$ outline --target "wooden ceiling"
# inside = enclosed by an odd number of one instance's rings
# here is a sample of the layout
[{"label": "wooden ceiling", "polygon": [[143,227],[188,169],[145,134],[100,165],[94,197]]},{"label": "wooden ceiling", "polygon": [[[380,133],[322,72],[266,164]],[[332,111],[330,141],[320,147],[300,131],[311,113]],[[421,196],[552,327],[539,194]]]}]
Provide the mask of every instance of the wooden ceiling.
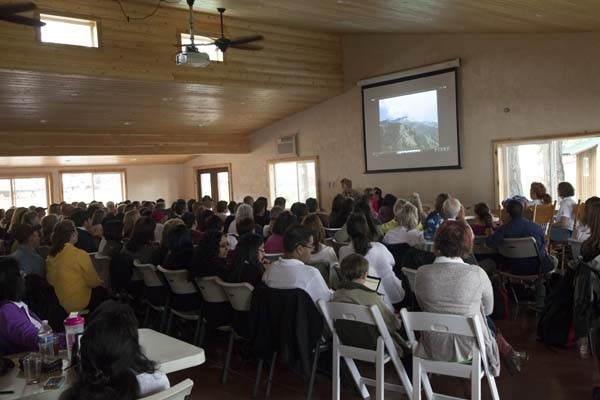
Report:
[{"label": "wooden ceiling", "polygon": [[[226,35],[233,36],[262,33],[264,50],[257,52],[229,49],[223,63],[212,63],[206,68],[177,67],[174,60],[178,35],[186,30],[188,16],[185,10],[161,6],[151,18],[127,22],[115,1],[59,0],[38,0],[39,12],[52,12],[69,16],[93,17],[99,20],[100,47],[96,49],[41,43],[36,39],[36,31],[31,28],[0,22],[0,138],[4,145],[0,147],[0,155],[38,156],[43,155],[99,155],[240,153],[249,152],[249,134],[265,126],[342,92],[341,39],[335,35],[226,19]],[[219,30],[218,17],[196,13],[197,33],[214,37]],[[123,4],[132,16],[150,13],[156,3],[148,1],[137,3],[123,0]]]},{"label": "wooden ceiling", "polygon": [[0,164],[4,167],[10,168],[17,167],[57,167],[80,166],[143,165],[176,164],[182,164],[191,160],[194,156],[186,155],[137,155],[133,156],[32,156],[4,157],[0,158]]},{"label": "wooden ceiling", "polygon": [[36,0],[41,12],[96,18],[99,22],[100,48],[94,49],[39,43],[35,29],[0,22],[0,138],[0,156],[177,154],[240,153],[249,151],[249,135],[262,127],[341,93],[343,85],[341,43],[341,34],[390,33],[540,32],[600,31],[600,0],[301,0],[196,0],[196,33],[216,37],[220,29],[215,7],[226,6],[225,34],[231,37],[259,33],[265,36],[262,52],[250,52],[231,49],[225,55],[225,61],[202,69],[177,67],[174,62],[178,34],[188,29],[185,0],[161,2],[154,15],[145,19],[135,19],[151,14],[158,3],[154,0],[121,0],[124,10],[132,18],[127,22],[116,1],[62,0]]},{"label": "wooden ceiling", "polygon": [[[253,0],[198,0],[194,8],[206,12],[216,13],[215,8],[222,6],[227,7],[226,15],[246,20],[344,34],[387,33],[415,34],[426,33],[478,33],[483,32],[496,33],[531,32],[598,32],[600,28],[600,2],[596,0]],[[168,6],[187,7],[186,0],[175,0]]]}]

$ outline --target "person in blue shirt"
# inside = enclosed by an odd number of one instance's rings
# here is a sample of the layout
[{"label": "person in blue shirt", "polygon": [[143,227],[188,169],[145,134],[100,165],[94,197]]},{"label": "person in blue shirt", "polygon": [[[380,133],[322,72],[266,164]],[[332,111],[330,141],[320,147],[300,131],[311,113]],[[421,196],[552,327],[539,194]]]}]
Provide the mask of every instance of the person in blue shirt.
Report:
[{"label": "person in blue shirt", "polygon": [[441,193],[435,198],[434,210],[427,216],[425,220],[424,231],[424,239],[428,242],[432,242],[434,238],[435,233],[441,224],[444,222],[443,211],[442,211],[444,202],[450,197],[448,193]]},{"label": "person in blue shirt", "polygon": [[14,227],[13,234],[14,238],[19,244],[18,248],[10,255],[19,262],[21,272],[25,275],[35,274],[43,278],[46,276],[45,260],[40,256],[37,250],[40,244],[39,226],[33,227],[27,224],[20,224]]},{"label": "person in blue shirt", "polygon": [[[555,261],[546,253],[544,233],[541,226],[523,217],[523,206],[518,200],[509,200],[505,207],[509,217],[509,221],[498,228],[486,241],[486,246],[494,248],[498,248],[504,238],[514,238],[533,237],[535,240],[542,259],[541,272],[543,273],[551,271],[554,267]],[[540,264],[536,256],[531,258],[513,259],[509,263],[504,260],[500,260],[501,269],[507,269],[511,274],[524,276],[537,274],[540,270]]]}]

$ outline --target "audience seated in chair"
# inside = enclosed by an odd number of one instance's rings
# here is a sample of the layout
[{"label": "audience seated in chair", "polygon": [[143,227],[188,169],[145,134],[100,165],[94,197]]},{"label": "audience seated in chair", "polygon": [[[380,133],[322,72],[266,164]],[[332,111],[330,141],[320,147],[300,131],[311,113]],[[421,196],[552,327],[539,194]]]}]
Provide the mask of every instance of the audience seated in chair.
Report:
[{"label": "audience seated in chair", "polygon": [[263,275],[263,281],[268,287],[279,289],[285,289],[296,288],[301,289],[308,293],[315,303],[319,298],[328,301],[331,297],[331,293],[318,269],[305,264],[309,261],[314,245],[313,232],[307,227],[300,225],[293,225],[287,229],[284,235],[283,245],[284,249],[284,256],[277,261],[273,263]]},{"label": "audience seated in chair", "polygon": [[37,342],[38,331],[41,326],[41,319],[22,301],[25,294],[25,284],[19,270],[19,265],[17,260],[11,257],[0,257],[0,355],[6,355],[29,351],[37,351],[38,347]]},{"label": "audience seated in chair", "polygon": [[236,247],[234,261],[229,275],[227,281],[233,283],[240,283],[245,282],[250,284],[255,287],[261,282],[265,269],[268,268],[269,264],[265,257],[264,243],[262,237],[253,233],[250,233],[243,236],[238,243]]},{"label": "audience seated in chair", "polygon": [[51,246],[51,236],[55,226],[59,220],[58,216],[54,214],[49,214],[41,219],[41,230],[40,235],[41,233],[40,245],[45,246]]},{"label": "audience seated in chair", "polygon": [[[446,221],[437,230],[434,243],[436,251],[440,254],[431,265],[422,266],[417,272],[415,284],[415,293],[419,304],[423,311],[446,314],[453,314],[467,316],[481,315],[483,321],[487,321],[489,328],[484,330],[484,341],[491,371],[494,376],[498,376],[500,371],[500,353],[512,373],[519,370],[521,362],[527,355],[515,352],[487,317],[493,312],[494,297],[491,283],[485,271],[478,266],[466,264],[461,257],[472,251],[472,240],[471,232],[465,224],[459,221]],[[473,338],[437,333],[424,333],[415,352],[417,356],[434,360],[460,362],[472,359]]]},{"label": "audience seated in chair", "polygon": [[47,265],[46,271],[48,283],[53,286],[61,305],[67,312],[80,311],[87,309],[92,311],[107,298],[107,291],[101,286],[102,282],[98,276],[88,253],[74,246],[78,238],[78,231],[72,221],[66,220],[57,224],[53,236],[53,243],[46,261]]},{"label": "audience seated in chair", "polygon": [[60,400],[99,399],[135,399],[168,389],[170,385],[168,377],[160,371],[153,361],[148,359],[143,353],[139,343],[137,320],[133,311],[129,306],[112,301],[108,301],[102,305],[94,315],[92,321],[86,327],[80,342],[80,365],[75,383],[60,396]]},{"label": "audience seated in chair", "polygon": [[76,243],[75,242],[75,247],[83,250],[89,253],[97,251],[97,246],[95,241],[92,235],[89,231],[92,225],[92,217],[87,211],[79,210],[71,215],[71,219],[75,225],[77,229],[78,233],[78,239]]},{"label": "audience seated in chair", "polygon": [[[401,326],[401,322],[385,303],[381,294],[365,286],[366,279],[369,271],[369,263],[364,257],[358,254],[352,254],[343,259],[341,266],[341,274],[344,279],[339,285],[332,298],[333,302],[349,303],[366,306],[376,305],[379,309],[396,347],[400,355],[404,354],[406,345],[399,333]],[[357,347],[370,348],[375,343],[378,335],[377,330],[370,326],[354,324],[338,332],[340,335],[343,343],[354,343]],[[353,337],[350,341],[344,340],[344,337]]]},{"label": "audience seated in chair", "polygon": [[[543,230],[538,224],[523,218],[523,205],[518,200],[509,200],[506,205],[506,209],[509,221],[497,228],[495,232],[486,241],[486,245],[492,248],[497,248],[504,238],[512,238],[533,237],[536,241],[538,249],[543,261],[542,272],[549,272],[554,268],[555,262],[546,252],[545,240]],[[500,260],[501,268],[506,269],[512,274],[524,276],[537,274],[540,268],[539,262],[536,257],[516,260],[512,260],[508,266],[503,260]]]},{"label": "audience seated in chair", "polygon": [[[368,226],[369,231],[369,235],[372,241],[378,241],[384,236],[381,230],[376,224],[371,207],[366,199],[361,199],[355,203],[353,209],[353,213],[357,214],[361,214],[364,216]],[[348,233],[347,226],[347,221],[342,228],[337,232],[336,232],[334,237],[336,241],[342,243],[346,243],[350,241],[350,237]]]},{"label": "audience seated in chair", "polygon": [[385,236],[383,240],[384,244],[395,244],[406,243],[411,246],[418,245],[424,241],[422,232],[419,232],[416,228],[419,223],[418,209],[413,204],[406,202],[397,212],[395,218],[398,224],[395,228],[390,229]]},{"label": "audience seated in chair", "polygon": [[23,275],[36,274],[45,279],[46,271],[45,260],[38,254],[37,249],[40,245],[39,226],[35,229],[31,225],[25,224],[20,224],[13,229],[13,236],[19,244],[17,250],[10,255],[19,261],[20,268]]},{"label": "audience seated in chair", "polygon": [[568,182],[559,182],[557,189],[559,198],[561,199],[559,203],[559,209],[555,217],[555,222],[552,226],[550,234],[550,241],[565,241],[570,237],[573,229],[575,216],[573,213],[573,208],[577,203],[573,196],[574,196],[574,187]]},{"label": "audience seated in chair", "polygon": [[434,204],[434,210],[427,216],[425,220],[424,231],[424,236],[425,240],[429,241],[433,241],[434,236],[436,231],[444,220],[443,213],[443,205],[446,200],[450,197],[448,193],[440,193],[436,198]]},{"label": "audience seated in chair", "polygon": [[470,222],[470,226],[475,236],[484,236],[489,237],[493,232],[494,228],[494,224],[493,217],[487,204],[483,203],[476,203],[473,210],[475,215],[474,221]]},{"label": "audience seated in chair", "polygon": [[173,270],[182,269],[190,269],[191,267],[194,250],[190,229],[184,225],[177,225],[167,233],[168,251],[164,259],[160,265],[164,268]]},{"label": "audience seated in chair", "polygon": [[226,260],[229,248],[226,233],[214,231],[210,231],[205,233],[199,245],[195,248],[191,266],[190,279],[211,276],[218,276],[225,281],[230,272]]},{"label": "audience seated in chair", "polygon": [[591,231],[589,226],[590,214],[590,210],[593,204],[600,204],[600,198],[596,196],[592,196],[586,200],[583,206],[584,208],[583,213],[580,217],[581,220],[575,221],[575,226],[576,234],[575,239],[583,242],[589,238],[591,234]]},{"label": "audience seated in chair", "polygon": [[586,221],[591,235],[583,242],[581,249],[581,255],[584,262],[588,262],[594,260],[600,253],[600,202],[596,202],[587,207],[586,208]]},{"label": "audience seated in chair", "polygon": [[111,219],[103,223],[103,238],[100,243],[98,253],[104,256],[111,258],[121,253],[123,245],[122,241],[123,223],[117,219]]},{"label": "audience seated in chair", "polygon": [[325,232],[321,220],[317,214],[308,214],[301,223],[310,229],[314,235],[314,249],[309,260],[309,263],[315,263],[322,262],[327,263],[330,267],[334,267],[339,264],[337,256],[333,248],[324,244],[325,238]]},{"label": "audience seated in chair", "polygon": [[394,273],[393,268],[395,264],[394,258],[387,248],[381,243],[372,241],[366,219],[363,214],[352,214],[348,219],[347,226],[352,242],[347,246],[342,247],[339,252],[340,262],[347,256],[354,253],[360,254],[366,258],[369,263],[369,275],[382,278],[380,290],[384,297],[384,301],[390,310],[394,310],[393,304],[401,303],[405,295],[405,292],[400,281]]},{"label": "audience seated in chair", "polygon": [[273,227],[272,233],[267,239],[265,243],[265,252],[269,254],[283,253],[284,249],[283,240],[284,242],[284,234],[287,229],[298,222],[297,217],[288,211],[283,211],[277,218]]}]

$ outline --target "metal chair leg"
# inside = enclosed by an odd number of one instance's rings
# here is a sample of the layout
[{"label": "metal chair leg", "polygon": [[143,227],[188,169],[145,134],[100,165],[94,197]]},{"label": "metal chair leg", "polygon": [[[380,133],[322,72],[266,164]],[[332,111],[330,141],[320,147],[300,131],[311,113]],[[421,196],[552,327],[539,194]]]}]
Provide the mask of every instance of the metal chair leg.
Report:
[{"label": "metal chair leg", "polygon": [[199,343],[199,339],[204,325],[202,320],[200,317],[197,321],[196,326],[194,333],[193,342],[194,345],[198,345]]},{"label": "metal chair leg", "polygon": [[227,380],[228,372],[229,367],[232,355],[233,347],[234,347],[235,335],[233,330],[231,330],[228,346],[227,352],[225,358],[222,374],[221,380],[222,384],[225,384]]},{"label": "metal chair leg", "polygon": [[307,400],[310,400],[312,396],[316,374],[318,361],[320,353],[320,343],[318,342],[315,348],[313,364],[309,381],[308,387]]},{"label": "metal chair leg", "polygon": [[269,374],[265,396],[267,399],[270,395],[270,393],[275,364],[277,356],[277,352],[274,352],[273,355],[271,362],[270,370]]},{"label": "metal chair leg", "polygon": [[147,327],[147,325],[150,313],[150,308],[151,310],[150,304],[146,304],[146,307],[144,319],[142,325],[143,327]]},{"label": "metal chair leg", "polygon": [[252,398],[256,398],[257,396],[258,389],[262,372],[263,366],[263,360],[259,358],[257,368],[257,373],[253,390]]},{"label": "metal chair leg", "polygon": [[172,326],[173,314],[171,314],[173,313],[169,314],[167,326],[166,330],[166,334],[169,335],[171,331]]}]

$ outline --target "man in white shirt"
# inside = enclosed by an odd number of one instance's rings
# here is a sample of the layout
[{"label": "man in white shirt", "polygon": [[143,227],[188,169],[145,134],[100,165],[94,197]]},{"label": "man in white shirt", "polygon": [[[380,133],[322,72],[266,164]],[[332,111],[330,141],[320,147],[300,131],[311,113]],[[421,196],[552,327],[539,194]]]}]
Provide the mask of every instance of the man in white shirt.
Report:
[{"label": "man in white shirt", "polygon": [[287,229],[284,235],[284,256],[270,266],[263,275],[263,280],[268,287],[279,289],[291,289],[298,288],[304,290],[312,298],[315,303],[320,299],[327,301],[331,300],[331,293],[320,272],[315,268],[305,264],[310,259],[313,248],[313,234],[311,230],[304,226],[300,225],[295,225]]}]

